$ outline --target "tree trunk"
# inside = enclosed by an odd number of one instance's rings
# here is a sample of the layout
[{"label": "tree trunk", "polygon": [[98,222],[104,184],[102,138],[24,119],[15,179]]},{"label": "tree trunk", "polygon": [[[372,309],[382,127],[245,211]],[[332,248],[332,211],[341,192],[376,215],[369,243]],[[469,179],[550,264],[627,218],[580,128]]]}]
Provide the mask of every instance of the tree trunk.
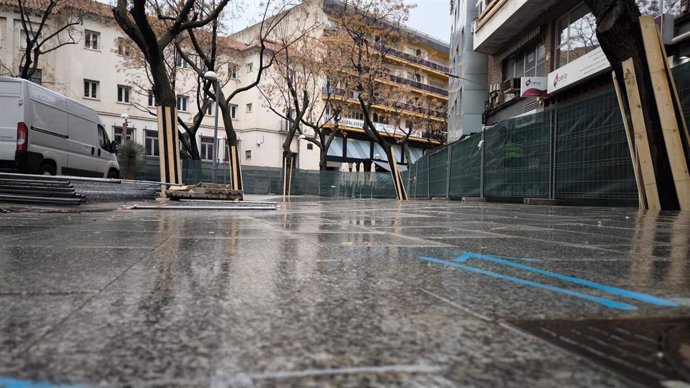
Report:
[{"label": "tree trunk", "polygon": [[597,37],[602,48],[615,72],[619,85],[625,89],[625,82],[622,67],[622,62],[633,57],[636,78],[638,83],[643,115],[647,130],[653,167],[655,172],[661,205],[662,209],[678,209],[679,205],[660,122],[659,115],[654,93],[654,86],[651,81],[639,20],[640,12],[634,0],[583,0],[597,19]]},{"label": "tree trunk", "polygon": [[396,159],[393,153],[393,147],[385,142],[381,145],[384,150],[387,156],[395,190],[396,190],[396,196],[398,200],[406,200],[408,199],[404,182],[400,173]]},{"label": "tree trunk", "polygon": [[199,150],[197,145],[196,138],[190,131],[186,131],[180,135],[180,140],[182,144],[183,149],[188,152],[192,160],[201,160]]},{"label": "tree trunk", "polygon": [[237,135],[233,125],[229,102],[227,101],[222,89],[220,93],[219,109],[221,114],[226,135],[226,141],[229,148],[229,162],[231,186],[233,190],[243,191],[243,183],[241,171],[241,167]]},{"label": "tree trunk", "polygon": [[294,167],[295,154],[289,151],[283,153],[283,183],[284,181],[283,190],[283,195],[288,197],[291,195],[292,185],[292,178]]}]

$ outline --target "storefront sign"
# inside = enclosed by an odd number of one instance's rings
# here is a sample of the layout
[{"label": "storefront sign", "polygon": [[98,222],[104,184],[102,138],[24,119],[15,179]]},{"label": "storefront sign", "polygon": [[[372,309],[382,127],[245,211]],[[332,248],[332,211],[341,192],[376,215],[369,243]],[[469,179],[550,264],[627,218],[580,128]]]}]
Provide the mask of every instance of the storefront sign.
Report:
[{"label": "storefront sign", "polygon": [[520,97],[543,97],[547,96],[547,89],[548,77],[521,77],[521,90]]},{"label": "storefront sign", "polygon": [[599,73],[611,67],[601,47],[596,49],[578,58],[556,70],[548,75],[548,94],[551,94],[567,87],[577,82]]}]

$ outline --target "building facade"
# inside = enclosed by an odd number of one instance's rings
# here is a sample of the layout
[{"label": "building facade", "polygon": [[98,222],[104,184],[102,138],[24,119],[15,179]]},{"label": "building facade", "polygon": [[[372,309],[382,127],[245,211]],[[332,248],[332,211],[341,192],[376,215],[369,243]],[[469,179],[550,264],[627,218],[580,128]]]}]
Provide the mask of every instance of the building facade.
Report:
[{"label": "building facade", "polygon": [[487,92],[487,55],[474,51],[474,43],[473,24],[478,15],[479,10],[473,0],[460,0],[456,3],[451,1],[451,13],[453,17],[453,25],[451,31],[451,68],[449,92],[449,110],[448,141],[452,142],[472,133],[480,132],[483,127],[482,119],[484,111]]},{"label": "building facade", "polygon": [[[70,30],[75,42],[41,56],[33,81],[92,107],[98,112],[113,140],[131,139],[145,146],[146,155],[153,158],[158,156],[158,138],[155,102],[144,66],[133,64],[131,50],[138,50],[122,44],[126,37],[114,20],[109,5],[87,0],[82,0],[70,4],[89,4],[90,9],[81,23]],[[233,125],[238,135],[241,165],[280,168],[282,164],[283,143],[286,138],[286,127],[284,122],[268,108],[264,97],[257,87],[236,95],[232,102]],[[420,95],[437,99],[447,104],[448,45],[418,33],[414,43],[395,52],[395,59],[399,69],[392,80]],[[217,72],[223,77],[223,91],[227,95],[255,80],[259,64],[259,50],[253,35],[253,26],[221,41],[230,47],[232,55]],[[20,14],[15,1],[0,0],[0,75],[17,76],[25,44]],[[329,167],[339,168],[343,162],[355,163],[374,160],[380,153],[364,138],[359,117],[352,113],[341,122],[347,134],[333,142],[329,155]],[[175,58],[175,87],[178,94],[179,119],[190,124],[201,107],[197,102],[197,75],[182,58]],[[196,140],[202,160],[228,160],[222,117],[218,134],[220,155],[213,156],[214,117],[215,108],[208,105],[206,115],[196,135]],[[319,169],[319,152],[306,142],[296,138],[291,146],[298,157],[298,167],[304,169]],[[420,158],[425,149],[441,143],[429,138],[425,131],[417,131],[411,139],[414,159]],[[438,123],[436,129],[445,135],[446,111],[441,109],[434,113]],[[316,4],[319,18],[328,18],[325,3],[304,2],[310,7]],[[401,163],[406,163],[405,153],[398,149]],[[48,22],[60,23],[59,13]],[[261,82],[271,82],[267,77]]]},{"label": "building facade", "polygon": [[[546,108],[576,102],[612,87],[611,67],[599,44],[596,34],[596,19],[581,0],[478,0],[477,7],[479,13],[474,25],[474,50],[488,55],[488,80],[489,90],[484,117],[485,124],[490,125],[503,120],[540,111]],[[673,9],[662,9],[664,2],[639,2],[642,13],[665,14],[656,19],[667,46],[674,40],[674,15],[687,12],[687,2],[674,3]],[[523,83],[527,80],[542,85],[541,95],[520,95],[527,89]],[[683,55],[681,38],[675,40],[678,44],[670,47],[669,55],[675,54],[677,64]],[[682,34],[683,30],[676,25],[675,35]]]},{"label": "building facade", "polygon": [[[393,142],[409,133],[409,154],[399,145],[393,145],[398,164],[404,170],[409,161],[413,163],[421,157],[425,150],[439,146],[445,142],[447,130],[449,44],[407,27],[403,32],[403,42],[399,47],[387,48],[385,70],[378,81],[398,88],[408,101],[386,101],[373,105],[372,121],[383,135]],[[320,100],[324,103],[330,98],[336,98],[348,105],[341,114],[339,126],[343,133],[335,137],[328,151],[327,162],[328,169],[340,169],[347,165],[364,165],[368,170],[372,164],[381,169],[388,169],[386,154],[379,145],[371,141],[363,130],[364,120],[354,91],[334,87],[328,88],[324,79]],[[342,11],[342,2],[338,0],[308,0],[298,5],[282,23],[286,26],[280,29],[282,35],[300,35],[300,29],[309,28],[308,35],[318,38],[323,36],[327,29],[337,25]],[[299,156],[298,164],[301,168],[318,169],[318,160],[304,155],[319,154],[316,149],[308,149],[309,143],[305,141],[298,142],[295,149]],[[250,42],[257,39],[260,27],[258,23],[230,36],[234,39],[243,42]],[[421,117],[426,124],[424,128],[414,127]],[[302,128],[306,136],[313,135],[308,128]]]},{"label": "building facade", "polygon": [[[610,66],[597,40],[595,18],[580,0],[552,1],[538,1],[520,0],[504,2],[485,0],[475,28],[475,50],[486,53],[489,57],[489,96],[484,121],[489,125],[502,120],[538,111],[550,106],[578,101],[611,86]],[[543,96],[521,96],[522,81],[531,77],[544,84]]]}]

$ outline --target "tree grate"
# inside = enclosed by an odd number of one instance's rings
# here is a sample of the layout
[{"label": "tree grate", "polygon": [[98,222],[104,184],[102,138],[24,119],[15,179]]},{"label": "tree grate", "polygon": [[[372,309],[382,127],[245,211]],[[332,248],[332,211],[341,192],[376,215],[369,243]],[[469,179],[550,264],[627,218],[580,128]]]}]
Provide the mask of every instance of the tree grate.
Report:
[{"label": "tree grate", "polygon": [[509,326],[545,340],[559,347],[590,360],[632,381],[651,387],[663,387],[666,381],[683,381],[690,382],[690,317],[663,318],[596,320],[550,320],[510,321],[506,322]]}]

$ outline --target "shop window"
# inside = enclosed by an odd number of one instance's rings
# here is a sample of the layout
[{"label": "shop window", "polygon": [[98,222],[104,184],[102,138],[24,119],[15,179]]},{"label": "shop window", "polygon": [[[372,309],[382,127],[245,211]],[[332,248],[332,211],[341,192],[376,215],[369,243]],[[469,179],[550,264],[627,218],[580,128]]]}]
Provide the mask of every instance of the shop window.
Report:
[{"label": "shop window", "polygon": [[600,46],[596,34],[596,18],[583,3],[567,13],[557,22],[556,51],[556,68],[563,66],[584,55],[592,51]]},{"label": "shop window", "polygon": [[538,39],[524,46],[503,61],[503,79],[506,80],[514,78],[520,78],[524,76],[543,76],[545,73],[545,56],[546,52],[543,40],[540,36]]}]

